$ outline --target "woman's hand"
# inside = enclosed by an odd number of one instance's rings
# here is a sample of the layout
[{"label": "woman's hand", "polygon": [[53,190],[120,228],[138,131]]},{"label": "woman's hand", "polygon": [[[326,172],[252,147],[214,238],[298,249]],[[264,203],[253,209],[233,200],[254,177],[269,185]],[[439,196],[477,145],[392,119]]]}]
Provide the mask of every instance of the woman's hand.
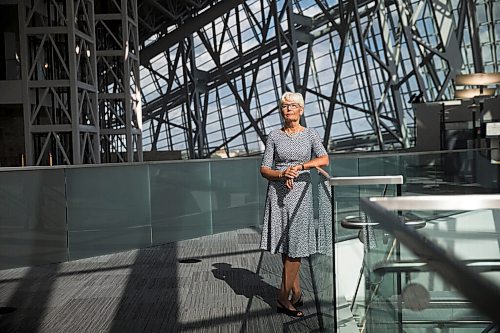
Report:
[{"label": "woman's hand", "polygon": [[286,177],[288,179],[293,179],[297,178],[299,174],[297,166],[290,166],[284,171],[283,176]]},{"label": "woman's hand", "polygon": [[290,166],[284,171],[283,175],[286,179],[285,181],[285,185],[288,189],[292,189],[293,187],[294,179],[296,179],[299,175],[300,166]]}]

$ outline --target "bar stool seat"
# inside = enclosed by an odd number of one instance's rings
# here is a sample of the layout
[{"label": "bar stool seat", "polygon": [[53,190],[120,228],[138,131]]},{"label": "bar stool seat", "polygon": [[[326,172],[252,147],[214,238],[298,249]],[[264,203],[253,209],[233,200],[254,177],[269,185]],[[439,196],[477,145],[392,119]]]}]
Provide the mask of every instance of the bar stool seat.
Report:
[{"label": "bar stool seat", "polygon": [[[368,226],[376,227],[380,223],[376,222],[366,222],[362,217],[358,216],[346,216],[341,222],[341,226],[347,229],[361,229]],[[426,221],[416,215],[409,213],[401,217],[402,221],[407,225],[412,227],[415,229],[420,229],[426,226]]]},{"label": "bar stool seat", "polygon": [[402,216],[402,220],[404,221],[405,225],[413,227],[415,229],[420,229],[425,227],[426,225],[426,221],[418,216],[414,214],[410,213],[407,213]]},{"label": "bar stool seat", "polygon": [[359,216],[348,216],[341,220],[341,226],[347,229],[362,229],[363,227],[370,226],[375,226],[379,224],[378,222],[365,222],[363,218]]}]

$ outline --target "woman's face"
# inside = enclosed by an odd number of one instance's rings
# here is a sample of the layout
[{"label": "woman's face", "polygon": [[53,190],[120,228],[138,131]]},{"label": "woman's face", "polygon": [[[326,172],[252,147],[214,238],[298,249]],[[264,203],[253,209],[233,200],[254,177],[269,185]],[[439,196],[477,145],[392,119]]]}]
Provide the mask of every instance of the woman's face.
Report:
[{"label": "woman's face", "polygon": [[280,106],[281,113],[285,121],[298,121],[303,113],[303,107],[302,107],[296,102],[290,99],[286,99]]}]

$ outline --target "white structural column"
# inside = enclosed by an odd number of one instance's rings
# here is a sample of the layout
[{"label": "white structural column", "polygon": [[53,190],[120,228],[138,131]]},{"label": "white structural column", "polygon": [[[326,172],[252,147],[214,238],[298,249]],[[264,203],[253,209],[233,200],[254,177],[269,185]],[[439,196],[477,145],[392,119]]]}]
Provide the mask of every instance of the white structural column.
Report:
[{"label": "white structural column", "polygon": [[138,19],[137,0],[115,0],[96,3],[97,63],[99,78],[99,109],[101,141],[103,154],[102,162],[127,162],[142,161],[142,117],[140,96]]},{"label": "white structural column", "polygon": [[23,0],[19,1],[19,19],[24,108],[26,165],[43,165],[100,163],[99,130],[97,107],[97,79],[95,55],[94,10],[92,0],[36,0],[32,1]]}]

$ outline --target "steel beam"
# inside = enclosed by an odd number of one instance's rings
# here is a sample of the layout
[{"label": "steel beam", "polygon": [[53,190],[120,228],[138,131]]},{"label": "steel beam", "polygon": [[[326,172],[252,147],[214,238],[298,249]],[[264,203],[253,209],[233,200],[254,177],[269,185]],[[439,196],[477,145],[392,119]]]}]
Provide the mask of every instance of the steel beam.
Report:
[{"label": "steel beam", "polygon": [[103,7],[110,12],[99,12],[96,16],[96,29],[98,34],[97,65],[100,79],[99,84],[99,117],[101,121],[101,133],[103,162],[129,162],[142,161],[142,108],[140,98],[139,45],[137,0],[121,0],[109,2],[109,7]]},{"label": "steel beam", "polygon": [[99,129],[97,113],[97,75],[95,65],[95,45],[93,0],[72,1],[74,0],[32,1],[20,0],[18,6],[21,52],[20,56],[22,72],[24,109],[26,165],[70,164],[99,163]]},{"label": "steel beam", "polygon": [[[169,148],[176,144],[191,146],[192,156],[207,156],[219,149],[231,149],[237,139],[247,153],[252,142],[248,138],[255,134],[260,144],[265,141],[268,123],[266,119],[272,119],[274,127],[277,119],[266,104],[260,109],[260,82],[262,69],[272,73],[266,84],[278,98],[281,91],[297,90],[316,99],[318,110],[311,111],[320,113],[325,146],[333,140],[358,142],[361,137],[371,138],[362,145],[368,147],[376,137],[379,142],[367,149],[409,148],[414,141],[412,106],[408,101],[411,95],[422,95],[422,102],[451,97],[454,74],[462,68],[462,61],[457,55],[464,40],[463,33],[468,11],[467,0],[461,0],[457,3],[445,0],[416,2],[408,0],[378,2],[367,0],[358,0],[355,10],[351,2],[344,1],[328,9],[322,0],[308,5],[308,12],[317,11],[313,17],[306,17],[302,11],[303,2],[279,1],[259,1],[252,6],[242,3],[222,1],[183,23],[179,27],[141,50],[142,64],[150,68],[158,97],[151,99],[145,95],[145,120],[156,119],[149,124],[154,127],[153,146],[161,146],[158,140],[167,140]],[[183,58],[190,60],[201,56],[216,65],[209,65],[208,76],[202,91],[196,89],[196,73],[189,67],[187,79],[178,74],[174,58],[179,59],[180,46],[189,39],[200,44],[195,53]],[[220,108],[225,107],[215,101],[223,90],[238,107],[239,132],[229,134]],[[198,128],[204,128],[208,117],[221,132],[213,143]],[[169,131],[175,128],[192,128],[184,142],[172,138]],[[325,84],[325,67],[317,59],[331,52],[331,75]],[[228,44],[236,51],[229,58],[222,53]],[[454,6],[460,9],[456,21],[453,14]],[[248,30],[244,33],[240,22],[247,22]],[[334,110],[342,111],[344,119],[340,119]],[[180,105],[184,105],[184,114],[179,118]],[[252,42],[255,47],[247,48],[245,42]],[[355,94],[362,96],[362,101],[351,97]],[[319,45],[320,38],[330,45]],[[354,92],[351,85],[356,83],[358,87]],[[347,134],[339,137],[339,129]],[[166,58],[156,57],[161,53]],[[162,61],[168,64],[161,68]],[[318,126],[316,119],[313,126]]]},{"label": "steel beam", "polygon": [[171,47],[181,41],[188,36],[196,32],[217,18],[237,7],[245,1],[243,0],[223,0],[218,3],[207,10],[201,15],[194,17],[187,21],[176,29],[158,40],[142,49],[140,53],[141,61],[141,65],[145,66],[152,58],[161,53],[167,51]]}]

